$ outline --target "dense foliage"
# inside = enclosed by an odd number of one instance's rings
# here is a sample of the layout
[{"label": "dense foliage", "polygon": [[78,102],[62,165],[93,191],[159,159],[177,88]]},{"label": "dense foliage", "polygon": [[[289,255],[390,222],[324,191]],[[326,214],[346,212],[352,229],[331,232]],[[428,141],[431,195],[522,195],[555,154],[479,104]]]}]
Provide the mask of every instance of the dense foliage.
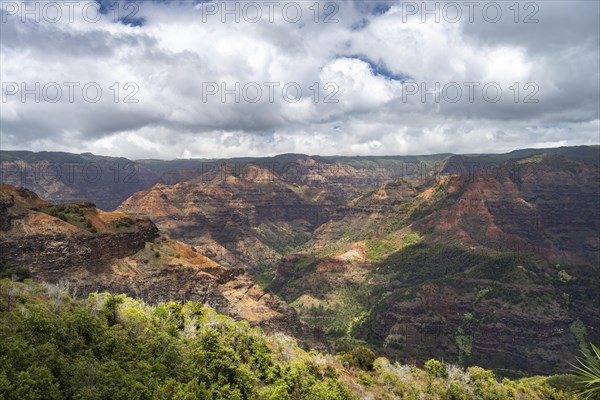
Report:
[{"label": "dense foliage", "polygon": [[0,281],[0,399],[112,399],[194,399],[337,400],[363,398],[382,399],[488,399],[492,400],[531,399],[573,399],[550,382],[548,378],[515,382],[507,380],[498,383],[492,372],[476,367],[464,370],[431,359],[425,366],[425,371],[415,367],[393,364],[384,358],[378,358],[368,349],[359,347],[338,357],[302,351],[290,337],[279,335],[269,336],[243,322],[236,322],[196,303],[165,302],[153,307],[122,295],[94,294],[83,300],[72,299],[67,289],[45,284],[18,283],[5,279]]},{"label": "dense foliage", "polygon": [[184,305],[174,302],[162,303],[154,308],[121,295],[92,295],[81,301],[74,300],[64,291],[43,285],[18,284],[5,280],[1,282],[0,383],[0,399],[224,399],[346,399],[350,396],[335,373],[301,361],[277,362],[263,334],[244,323],[236,323],[196,303],[189,302]]}]

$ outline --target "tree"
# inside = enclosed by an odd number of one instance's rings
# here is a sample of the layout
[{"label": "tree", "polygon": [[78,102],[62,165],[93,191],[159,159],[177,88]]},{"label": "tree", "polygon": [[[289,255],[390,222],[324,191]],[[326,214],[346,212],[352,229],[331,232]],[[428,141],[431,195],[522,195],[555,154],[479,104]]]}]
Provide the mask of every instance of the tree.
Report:
[{"label": "tree", "polygon": [[341,353],[340,356],[343,360],[347,362],[352,366],[362,369],[366,371],[372,371],[374,363],[376,356],[374,352],[367,348],[363,346],[359,346],[346,353]]},{"label": "tree", "polygon": [[429,359],[425,364],[425,370],[428,375],[432,377],[439,378],[446,378],[448,375],[446,365],[435,359]]},{"label": "tree", "polygon": [[125,296],[121,295],[112,295],[112,294],[107,297],[102,310],[102,313],[105,317],[109,326],[114,326],[117,322],[117,316],[119,307],[124,301]]}]

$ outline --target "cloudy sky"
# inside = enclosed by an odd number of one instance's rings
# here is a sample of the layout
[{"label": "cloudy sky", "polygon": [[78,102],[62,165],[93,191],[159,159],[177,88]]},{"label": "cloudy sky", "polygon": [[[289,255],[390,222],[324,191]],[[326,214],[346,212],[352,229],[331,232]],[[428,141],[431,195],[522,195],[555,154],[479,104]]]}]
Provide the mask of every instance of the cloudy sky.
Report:
[{"label": "cloudy sky", "polygon": [[599,1],[476,2],[422,1],[237,1],[215,2],[187,1],[2,1],[1,46],[1,149],[63,151],[143,158],[258,156],[292,152],[328,155],[406,154],[500,152],[520,148],[599,143],[600,122]]}]

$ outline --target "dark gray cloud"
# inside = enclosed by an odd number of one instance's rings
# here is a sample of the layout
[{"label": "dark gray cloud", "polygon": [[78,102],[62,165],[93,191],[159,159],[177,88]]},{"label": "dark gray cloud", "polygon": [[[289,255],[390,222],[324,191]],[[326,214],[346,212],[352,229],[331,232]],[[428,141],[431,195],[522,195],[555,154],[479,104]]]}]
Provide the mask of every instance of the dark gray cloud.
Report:
[{"label": "dark gray cloud", "polygon": [[505,44],[526,47],[529,52],[545,54],[551,52],[559,52],[578,45],[592,48],[600,46],[598,33],[600,10],[600,2],[584,0],[562,1],[551,1],[520,2],[517,8],[513,2],[499,2],[503,16],[497,23],[488,23],[476,13],[475,23],[464,24],[464,31],[472,40],[476,40],[482,44],[497,45]]}]

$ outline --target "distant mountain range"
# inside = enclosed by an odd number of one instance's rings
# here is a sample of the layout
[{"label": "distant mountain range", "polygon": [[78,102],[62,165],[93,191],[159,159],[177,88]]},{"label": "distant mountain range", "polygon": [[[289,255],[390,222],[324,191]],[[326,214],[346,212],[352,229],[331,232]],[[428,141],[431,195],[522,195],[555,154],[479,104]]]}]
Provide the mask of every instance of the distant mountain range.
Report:
[{"label": "distant mountain range", "polygon": [[445,168],[450,172],[464,172],[478,168],[489,167],[509,160],[529,157],[536,154],[549,153],[561,155],[574,160],[598,165],[598,146],[579,146],[545,149],[525,149],[503,154],[473,155],[460,156],[449,154],[414,156],[365,156],[361,157],[311,156],[299,154],[289,154],[259,158],[152,160],[130,160],[125,158],[100,156],[91,153],[77,154],[55,152],[0,151],[0,182],[25,187],[36,192],[46,200],[59,203],[82,200],[94,202],[98,207],[107,211],[115,209],[120,203],[137,191],[147,189],[156,183],[173,184],[201,176],[214,177],[226,170],[225,165],[231,165],[240,170],[249,164],[263,167],[283,176],[291,183],[306,184],[313,186],[343,182],[344,198],[348,199],[355,195],[360,195],[365,188],[373,188],[392,179],[401,178],[414,179],[441,172]]}]

